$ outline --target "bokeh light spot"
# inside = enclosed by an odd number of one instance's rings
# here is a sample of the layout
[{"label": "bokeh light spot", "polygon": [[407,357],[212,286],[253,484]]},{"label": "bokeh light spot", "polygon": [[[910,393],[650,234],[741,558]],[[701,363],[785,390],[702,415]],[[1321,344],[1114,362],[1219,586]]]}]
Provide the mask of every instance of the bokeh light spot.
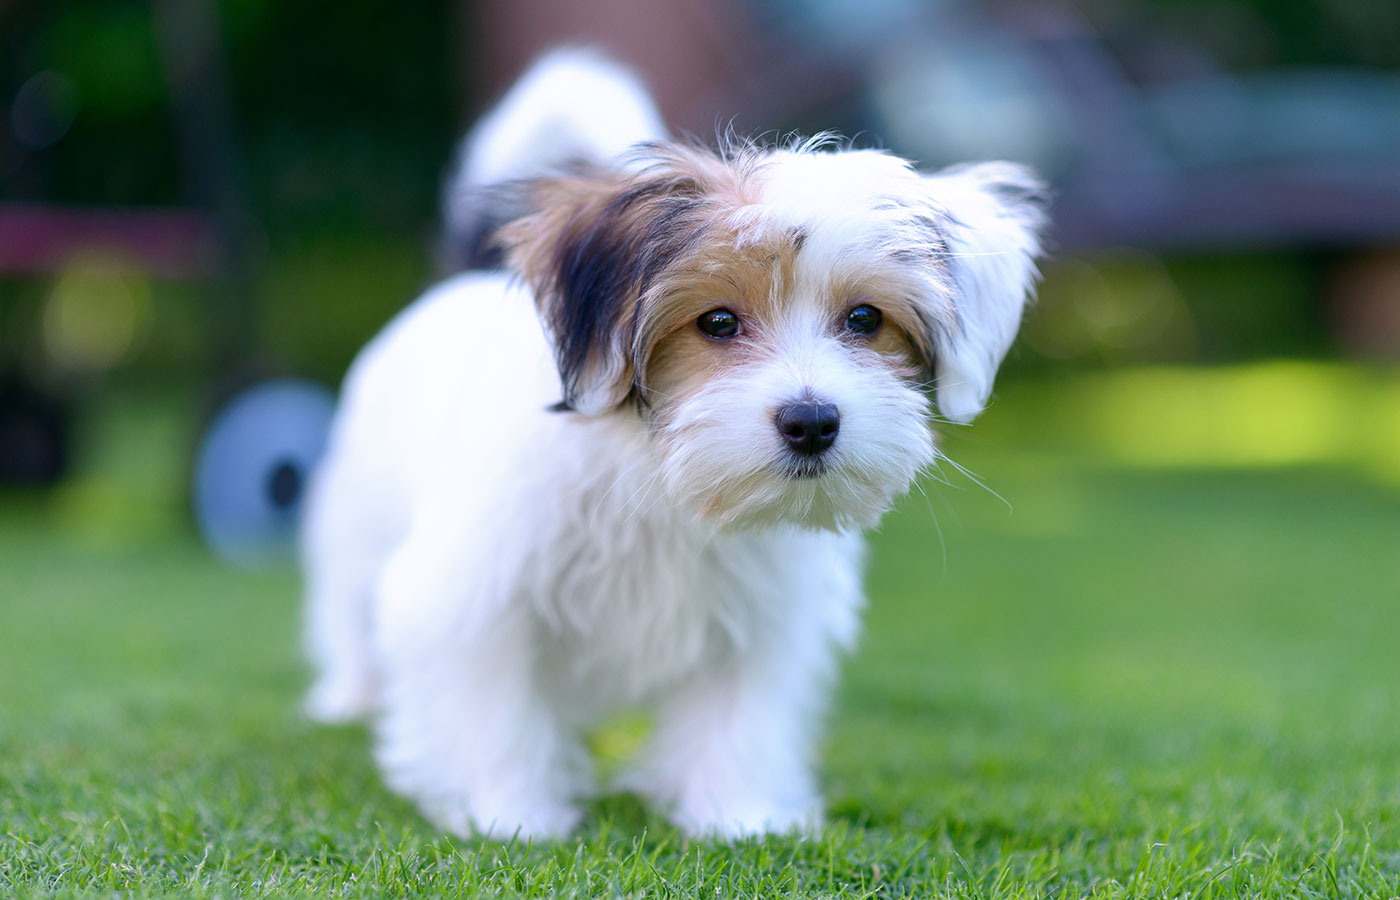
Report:
[{"label": "bokeh light spot", "polygon": [[78,107],[76,90],[70,80],[59,73],[47,70],[38,73],[28,79],[15,94],[10,108],[11,130],[18,143],[33,150],[42,150],[56,143],[68,133],[76,117]]},{"label": "bokeh light spot", "polygon": [[51,359],[59,368],[82,372],[100,372],[109,369],[130,355],[148,325],[151,302],[151,288],[148,280],[142,273],[121,261],[108,256],[80,256],[74,258],[59,275],[44,305],[43,314],[44,348]]},{"label": "bokeh light spot", "polygon": [[1038,304],[1025,329],[1025,341],[1039,353],[1054,359],[1090,359],[1113,363],[1188,358],[1198,348],[1197,328],[1178,288],[1159,259],[1141,251],[1121,248],[1098,255],[1092,260],[1071,257],[1059,260],[1047,269]]}]

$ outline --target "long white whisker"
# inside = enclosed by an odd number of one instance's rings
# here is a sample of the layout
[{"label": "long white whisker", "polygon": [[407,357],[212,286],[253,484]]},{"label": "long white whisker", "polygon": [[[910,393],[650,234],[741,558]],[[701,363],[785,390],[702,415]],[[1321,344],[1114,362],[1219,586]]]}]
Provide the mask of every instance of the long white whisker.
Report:
[{"label": "long white whisker", "polygon": [[1003,503],[1007,508],[1009,512],[1014,512],[1014,505],[1002,495],[990,487],[978,476],[966,467],[953,460],[940,450],[936,450],[939,463],[946,462],[972,482]]},{"label": "long white whisker", "polygon": [[941,523],[933,507],[931,499],[921,480],[916,479],[914,485],[923,499],[931,519],[934,523],[940,546],[942,566],[946,577],[948,563],[947,548]]}]

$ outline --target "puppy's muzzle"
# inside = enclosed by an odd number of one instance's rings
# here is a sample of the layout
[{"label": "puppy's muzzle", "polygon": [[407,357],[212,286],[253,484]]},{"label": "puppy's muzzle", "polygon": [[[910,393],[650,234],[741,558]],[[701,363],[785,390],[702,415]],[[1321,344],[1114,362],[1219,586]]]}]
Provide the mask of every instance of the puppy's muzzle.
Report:
[{"label": "puppy's muzzle", "polygon": [[788,447],[794,454],[806,458],[818,457],[833,445],[839,432],[840,422],[838,408],[832,404],[808,401],[786,405],[777,410],[775,417],[775,426]]}]

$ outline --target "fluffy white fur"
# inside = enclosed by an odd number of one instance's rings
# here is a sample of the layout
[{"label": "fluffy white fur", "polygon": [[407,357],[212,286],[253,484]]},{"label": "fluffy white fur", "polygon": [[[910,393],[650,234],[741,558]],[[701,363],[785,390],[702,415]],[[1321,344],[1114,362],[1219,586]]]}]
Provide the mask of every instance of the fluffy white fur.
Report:
[{"label": "fluffy white fur", "polygon": [[[653,338],[641,316],[609,330],[580,376],[560,379],[561,334],[540,286],[504,272],[460,274],[427,292],[365,349],[347,379],[327,458],[312,486],[305,527],[308,649],[319,674],[306,707],[323,721],[373,716],[379,762],[390,785],[456,834],[560,836],[579,823],[579,803],[596,789],[580,734],[612,712],[641,707],[655,717],[650,743],[617,785],[640,792],[691,832],[739,835],[814,825],[822,817],[811,752],[838,651],[854,641],[861,604],[862,526],[873,524],[936,456],[928,380],[936,372],[939,404],[947,418],[967,421],[983,407],[1033,281],[1038,212],[1023,195],[1036,186],[1026,172],[1002,163],[922,177],[893,156],[810,144],[771,152],[745,151],[721,163],[741,173],[749,196],[720,222],[738,247],[800,230],[790,271],[764,320],[752,322],[754,349],[674,394],[656,387],[648,368]],[[560,161],[546,145],[550,122],[570,117],[568,153],[606,163],[617,154],[614,129],[595,129],[591,99],[606,94],[629,142],[663,137],[652,106],[630,77],[603,62],[572,56],[533,72],[476,134],[454,194],[465,199],[482,180],[529,175]],[[832,328],[832,283],[880,278],[926,331],[909,337],[927,368],[920,376]],[[819,474],[797,478],[773,421],[775,408],[812,397],[840,408],[840,431]],[[619,176],[641,178],[665,151],[643,149]],[[644,298],[664,313],[685,284],[669,284]]]}]

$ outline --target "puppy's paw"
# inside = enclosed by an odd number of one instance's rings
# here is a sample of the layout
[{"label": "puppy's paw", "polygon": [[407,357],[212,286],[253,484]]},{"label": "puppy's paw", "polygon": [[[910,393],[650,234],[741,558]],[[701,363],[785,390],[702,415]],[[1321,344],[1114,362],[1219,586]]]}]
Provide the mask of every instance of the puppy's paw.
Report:
[{"label": "puppy's paw", "polygon": [[563,839],[576,829],[582,818],[582,810],[568,804],[549,802],[536,802],[528,807],[506,812],[493,812],[486,809],[469,809],[470,804],[463,802],[425,810],[431,820],[441,828],[461,838],[481,837],[497,841],[546,841]]},{"label": "puppy's paw", "polygon": [[691,835],[728,840],[782,833],[814,836],[820,832],[824,821],[820,799],[813,795],[779,798],[737,793],[726,796],[721,792],[709,791],[684,797],[672,807],[670,818],[682,830]]},{"label": "puppy's paw", "polygon": [[312,720],[325,724],[343,724],[366,719],[373,710],[374,692],[368,679],[353,677],[332,677],[326,676],[317,680],[303,701],[303,711]]},{"label": "puppy's paw", "polygon": [[707,809],[689,812],[676,809],[671,816],[673,822],[686,833],[698,837],[725,840],[736,840],[773,834],[794,834],[804,837],[813,837],[820,833],[824,820],[819,808],[814,804],[811,808],[797,810],[765,808],[754,806],[730,810]]}]

